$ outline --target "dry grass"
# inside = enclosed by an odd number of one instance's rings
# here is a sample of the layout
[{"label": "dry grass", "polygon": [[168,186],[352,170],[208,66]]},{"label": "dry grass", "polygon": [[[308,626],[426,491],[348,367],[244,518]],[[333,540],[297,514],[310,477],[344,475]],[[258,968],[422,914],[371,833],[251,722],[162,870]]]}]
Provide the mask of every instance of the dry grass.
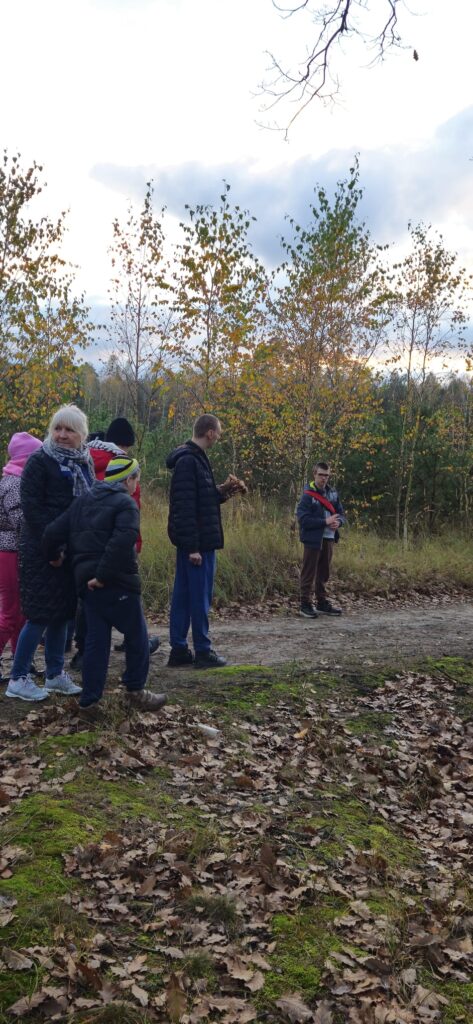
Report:
[{"label": "dry grass", "polygon": [[[340,588],[366,594],[381,595],[412,589],[428,592],[461,589],[473,591],[473,540],[451,533],[427,538],[414,538],[408,549],[404,550],[400,542],[363,531],[346,528],[336,552],[335,572]],[[215,601],[221,607],[232,601],[260,602],[274,595],[297,598],[301,547],[297,534],[290,531],[290,516],[258,500],[224,508],[225,532],[225,549],[219,553]],[[173,581],[175,553],[167,537],[167,503],[161,498],[147,497],[142,514],[142,531],[144,540],[141,564],[145,605],[156,613],[167,610]]]}]

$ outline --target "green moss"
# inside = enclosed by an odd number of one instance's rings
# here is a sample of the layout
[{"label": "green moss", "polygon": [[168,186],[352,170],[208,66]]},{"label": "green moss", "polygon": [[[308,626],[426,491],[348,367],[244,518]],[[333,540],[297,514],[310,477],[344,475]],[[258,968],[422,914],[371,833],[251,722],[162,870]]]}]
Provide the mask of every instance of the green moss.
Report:
[{"label": "green moss", "polygon": [[445,675],[459,682],[465,683],[469,685],[473,685],[473,662],[459,657],[444,657],[440,659],[428,659],[428,665],[433,669],[445,673]]},{"label": "green moss", "polygon": [[51,736],[37,744],[37,749],[42,759],[47,763],[43,775],[45,779],[60,777],[83,763],[87,748],[95,744],[99,735],[97,732],[90,731],[63,735]]},{"label": "green moss", "polygon": [[[1,830],[2,842],[12,841],[24,849],[24,857],[17,862],[10,878],[2,880],[1,892],[16,898],[15,916],[10,924],[0,932],[0,940],[8,945],[18,938],[26,945],[36,942],[47,942],[56,924],[67,916],[67,911],[58,909],[58,900],[77,886],[76,882],[64,875],[62,858],[64,853],[72,850],[76,845],[98,839],[106,829],[106,823],[97,814],[90,811],[92,802],[84,814],[74,808],[65,796],[58,797],[48,794],[37,793],[23,799]],[[74,932],[76,936],[81,929],[77,920]]]},{"label": "green moss", "polygon": [[[237,715],[248,720],[258,721],[281,700],[288,701],[299,707],[305,698],[306,682],[305,676],[301,679],[298,674],[280,670],[276,671],[255,666],[249,674],[242,666],[234,666],[229,669],[212,670],[212,691],[199,701],[201,707],[217,710],[220,721],[232,721]],[[223,682],[222,676],[224,672],[230,673]]]},{"label": "green moss", "polygon": [[263,1008],[289,991],[298,991],[304,999],[313,999],[319,991],[325,961],[330,952],[340,949],[342,944],[336,935],[331,931],[330,924],[346,907],[345,901],[334,900],[322,903],[292,916],[280,914],[275,915],[272,922],[273,935],[277,943],[276,949],[270,960],[272,970],[266,974],[264,987],[256,1000],[259,1008]]},{"label": "green moss", "polygon": [[473,1020],[473,983],[467,983],[463,984],[456,982],[452,982],[444,984],[441,989],[436,989],[449,1000],[449,1005],[443,1009],[443,1024],[459,1024],[463,1021],[468,1024]]},{"label": "green moss", "polygon": [[448,1000],[448,1005],[442,1007],[442,1013],[441,1018],[442,1024],[470,1024],[473,1020],[473,983],[463,983],[456,981],[450,981],[440,982],[438,977],[425,970],[420,973],[420,981],[427,989],[432,990]]},{"label": "green moss", "polygon": [[195,892],[185,900],[182,906],[183,910],[192,913],[202,916],[214,924],[222,924],[227,934],[233,937],[237,934],[238,928],[239,918],[234,901],[228,897],[223,895],[217,896],[209,896],[201,892]]},{"label": "green moss", "polygon": [[218,669],[212,669],[212,674],[218,678],[221,677],[228,677],[245,675],[255,673],[262,676],[271,674],[271,669],[257,664],[240,664],[236,665],[225,666]]},{"label": "green moss", "polygon": [[110,1006],[94,1010],[90,1010],[67,1018],[68,1024],[152,1024],[156,1019],[154,1014],[150,1016],[147,1012],[136,1009],[128,1003],[121,1005],[115,1000]]},{"label": "green moss", "polygon": [[100,734],[95,731],[85,731],[87,732],[72,733],[49,736],[38,743],[38,749],[42,757],[46,759],[54,754],[63,753],[82,748],[86,748],[96,742]]},{"label": "green moss", "polygon": [[163,788],[163,782],[168,776],[168,771],[164,769],[148,775],[145,784],[124,778],[117,781],[109,781],[98,778],[93,771],[85,770],[75,779],[64,786],[64,793],[70,804],[84,813],[91,805],[105,828],[118,825],[125,819],[145,816],[151,820],[162,820],[163,813],[167,813],[175,803]]},{"label": "green moss", "polygon": [[429,670],[457,683],[453,696],[457,714],[464,719],[470,719],[473,714],[473,661],[455,657],[446,657],[429,661]]},{"label": "green moss", "polygon": [[[65,786],[62,795],[36,793],[23,799],[1,829],[0,836],[3,843],[13,842],[24,849],[24,857],[16,864],[11,878],[2,880],[1,891],[16,898],[15,919],[0,933],[0,937],[8,946],[15,936],[21,936],[23,945],[36,941],[47,941],[58,919],[52,908],[62,896],[78,886],[77,881],[64,875],[63,866],[63,855],[78,845],[98,841],[108,829],[120,826],[125,818],[147,817],[159,820],[175,805],[170,796],[161,792],[161,781],[155,787],[144,787],[126,780],[108,783],[99,779],[92,772],[84,771],[81,776]],[[81,930],[76,920],[74,930],[75,936]]]},{"label": "green moss", "polygon": [[99,837],[104,822],[102,817],[96,813],[95,802],[89,799],[86,811],[76,809],[66,795],[58,797],[47,793],[37,793],[24,798],[9,819],[7,824],[2,831],[2,837],[4,841],[14,836],[16,842],[33,855],[60,857],[65,851],[70,850],[77,844]]},{"label": "green moss", "polygon": [[20,973],[11,971],[3,973],[0,977],[0,1024],[10,1024],[14,1018],[5,1011],[18,1000],[26,996],[31,997],[37,989],[41,987],[41,981],[44,972],[40,969],[34,969]]},{"label": "green moss", "polygon": [[217,986],[217,974],[212,957],[206,952],[200,952],[185,958],[182,963],[183,970],[191,979],[196,980],[205,979],[207,983],[207,990],[214,991]]},{"label": "green moss", "polygon": [[340,678],[335,678],[335,683],[337,690],[344,689],[355,696],[368,694],[383,686],[386,681],[397,669],[392,666],[386,665],[385,667],[374,672],[367,672],[363,671],[355,672],[343,672]]},{"label": "green moss", "polygon": [[[53,897],[59,897],[70,891],[73,886],[72,882],[64,876],[60,861],[53,858],[33,855],[27,863],[22,863],[17,866],[12,877],[2,881],[0,891],[4,894],[15,897],[19,904],[14,909],[18,917],[29,912],[30,907],[35,901]],[[5,933],[8,929],[1,929],[0,935]]]},{"label": "green moss", "polygon": [[392,738],[385,735],[385,731],[386,727],[390,726],[393,720],[393,715],[389,713],[365,712],[356,716],[346,719],[344,723],[345,727],[354,735],[358,737],[372,737],[379,740],[380,739],[385,743],[392,743]]},{"label": "green moss", "polygon": [[347,844],[350,843],[360,850],[371,850],[381,855],[393,872],[398,867],[412,866],[418,862],[420,854],[412,842],[404,838],[388,825],[385,820],[374,815],[362,802],[355,799],[337,799],[325,801],[326,813],[318,817],[304,819],[304,823],[318,828],[322,833],[323,841],[316,849],[316,855],[329,862],[345,853]]}]

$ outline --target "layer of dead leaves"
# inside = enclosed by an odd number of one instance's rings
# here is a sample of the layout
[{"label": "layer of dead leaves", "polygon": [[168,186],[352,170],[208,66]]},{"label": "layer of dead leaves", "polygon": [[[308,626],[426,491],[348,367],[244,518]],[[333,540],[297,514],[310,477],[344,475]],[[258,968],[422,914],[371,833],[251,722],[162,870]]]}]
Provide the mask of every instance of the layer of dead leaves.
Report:
[{"label": "layer of dead leaves", "polygon": [[[338,578],[334,576],[333,586],[345,612],[370,609],[378,611],[399,608],[429,608],[442,607],[471,600],[472,594],[471,588],[442,580],[442,588],[439,592],[438,580],[433,578],[431,583],[415,584],[409,585],[401,575],[389,570],[380,570],[377,578],[368,591],[360,587],[358,580]],[[299,613],[300,600],[296,583],[293,594],[289,596],[287,592],[276,592],[258,601],[235,600],[213,610],[213,616],[222,621],[237,619],[245,620],[266,619],[276,614],[293,617]],[[298,580],[296,572],[293,577]],[[162,622],[158,628],[163,628]]]},{"label": "layer of dead leaves", "polygon": [[[106,781],[134,780],[145,789],[154,769],[166,766],[171,774],[165,788],[171,799],[164,820],[129,819],[91,843],[85,830],[82,845],[64,854],[64,873],[81,883],[66,900],[92,924],[92,935],[79,946],[60,928],[48,946],[1,950],[1,965],[12,971],[43,970],[42,988],[8,1008],[13,1019],[66,1020],[67,1014],[116,1002],[146,1008],[151,1019],[196,1024],[201,1021],[242,1024],[254,1020],[333,1023],[336,1016],[353,1024],[414,1024],[441,1021],[448,999],[439,993],[444,981],[468,982],[473,968],[473,913],[469,888],[473,855],[473,725],[463,723],[455,712],[453,679],[404,674],[358,700],[335,696],[322,704],[308,694],[303,716],[296,719],[292,705],[279,702],[259,725],[239,720],[237,728],[208,741],[195,727],[195,719],[181,707],[170,707],[158,718],[142,714],[123,719],[113,734],[105,728],[95,746],[86,750],[87,769]],[[274,914],[296,915],[302,908],[315,911],[331,900],[341,909],[332,922],[333,951],[326,960],[320,997],[309,1004],[300,992],[287,991],[268,1008],[259,1001],[278,946],[271,927]],[[43,763],[31,750],[27,739],[71,732],[78,728],[67,705],[36,709],[11,733],[1,755],[0,812],[5,814],[27,793],[42,791],[61,795],[62,786],[81,769],[56,779],[42,780]],[[323,846],[336,829],[336,801],[357,800],[368,818],[403,836],[398,861],[380,845],[365,850],[347,840],[335,857],[327,858]],[[353,734],[347,720],[381,712],[389,722],[381,739]],[[8,879],[26,853],[20,845],[9,844],[1,850],[0,875]],[[215,984],[191,971],[192,959],[203,954],[212,967]],[[15,922],[14,900],[0,899],[1,924]]]}]

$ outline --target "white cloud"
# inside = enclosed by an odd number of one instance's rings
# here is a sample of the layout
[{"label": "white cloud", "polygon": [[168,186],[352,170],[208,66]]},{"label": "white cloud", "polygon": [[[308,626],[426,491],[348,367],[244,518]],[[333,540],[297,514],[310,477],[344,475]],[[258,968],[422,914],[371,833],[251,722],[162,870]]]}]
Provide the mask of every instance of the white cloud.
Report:
[{"label": "white cloud", "polygon": [[[473,256],[473,206],[471,199],[473,180],[473,164],[470,160],[470,142],[473,138],[473,105],[440,126],[431,139],[415,146],[401,145],[362,150],[360,156],[361,184],[365,190],[361,209],[375,241],[383,243],[404,240],[409,222],[424,221],[444,230],[448,244],[453,247],[460,244],[466,255]],[[173,166],[151,165],[133,167],[99,164],[92,169],[92,177],[107,188],[140,201],[143,196],[146,182],[154,178],[156,205],[165,204],[172,215],[184,218],[186,203],[217,203],[224,179],[232,186],[232,198],[258,218],[252,230],[254,243],[261,256],[270,263],[277,262],[280,255],[279,236],[286,232],[284,218],[287,213],[303,224],[307,222],[314,189],[319,183],[332,192],[337,181],[347,176],[354,154],[346,149],[335,149],[315,159],[305,156],[293,162],[273,167],[270,174],[255,161],[240,161],[212,164],[194,161]]]},{"label": "white cloud", "polygon": [[392,238],[408,218],[439,219],[455,243],[471,251],[471,209],[468,196],[469,156],[473,156],[472,123],[466,112],[473,100],[471,76],[471,36],[473,5],[467,0],[430,0],[418,18],[403,12],[406,37],[419,50],[420,62],[413,62],[411,51],[401,51],[382,66],[368,71],[364,52],[347,47],[343,68],[343,101],[332,110],[313,105],[295,127],[289,143],[257,126],[259,100],[253,98],[267,62],[263,51],[302,53],[306,43],[305,22],[281,22],[269,0],[60,0],[10,0],[2,9],[1,61],[5,95],[0,111],[0,138],[10,151],[20,150],[26,163],[35,158],[44,163],[49,186],[43,200],[50,214],[71,207],[67,254],[81,265],[80,284],[88,294],[105,299],[108,273],[107,250],[113,217],[124,213],[127,191],[137,195],[151,168],[157,170],[158,190],[176,211],[192,198],[214,199],[224,175],[232,183],[236,198],[259,213],[257,243],[268,258],[274,258],[274,224],[279,228],[284,213],[304,209],[317,179],[328,185],[345,172],[352,154],[359,150],[368,218],[374,232]]}]

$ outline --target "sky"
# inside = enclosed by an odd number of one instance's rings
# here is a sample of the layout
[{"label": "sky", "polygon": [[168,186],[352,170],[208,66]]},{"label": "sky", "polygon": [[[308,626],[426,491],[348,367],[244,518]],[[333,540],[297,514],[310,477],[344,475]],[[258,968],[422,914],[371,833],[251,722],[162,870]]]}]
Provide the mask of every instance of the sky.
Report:
[{"label": "sky", "polygon": [[[260,126],[269,119],[287,120],[288,108],[264,114],[259,87],[269,63],[268,49],[286,61],[304,54],[309,25],[302,19],[283,20],[266,0],[82,0],[3,0],[0,57],[3,96],[0,112],[0,142],[10,153],[21,152],[24,165],[35,159],[44,166],[48,187],[41,201],[50,216],[69,209],[65,255],[78,265],[77,282],[94,308],[106,303],[110,268],[107,254],[113,218],[124,218],[129,199],[140,205],[147,179],[154,178],[156,206],[166,205],[172,222],[184,216],[184,203],[218,202],[223,178],[231,184],[233,197],[257,217],[253,238],[258,253],[270,267],[278,262],[286,213],[304,222],[317,183],[330,189],[347,174],[355,153],[359,154],[364,216],[375,241],[405,247],[408,221],[432,223],[471,271],[473,262],[473,82],[471,70],[472,1],[460,0],[412,0],[400,13],[400,28],[408,48],[396,52],[380,66],[371,67],[362,46],[347,44],[338,57],[342,94],[333,106],[314,102],[296,122],[286,142],[282,133]],[[372,7],[384,7],[386,0],[372,0]]]}]

